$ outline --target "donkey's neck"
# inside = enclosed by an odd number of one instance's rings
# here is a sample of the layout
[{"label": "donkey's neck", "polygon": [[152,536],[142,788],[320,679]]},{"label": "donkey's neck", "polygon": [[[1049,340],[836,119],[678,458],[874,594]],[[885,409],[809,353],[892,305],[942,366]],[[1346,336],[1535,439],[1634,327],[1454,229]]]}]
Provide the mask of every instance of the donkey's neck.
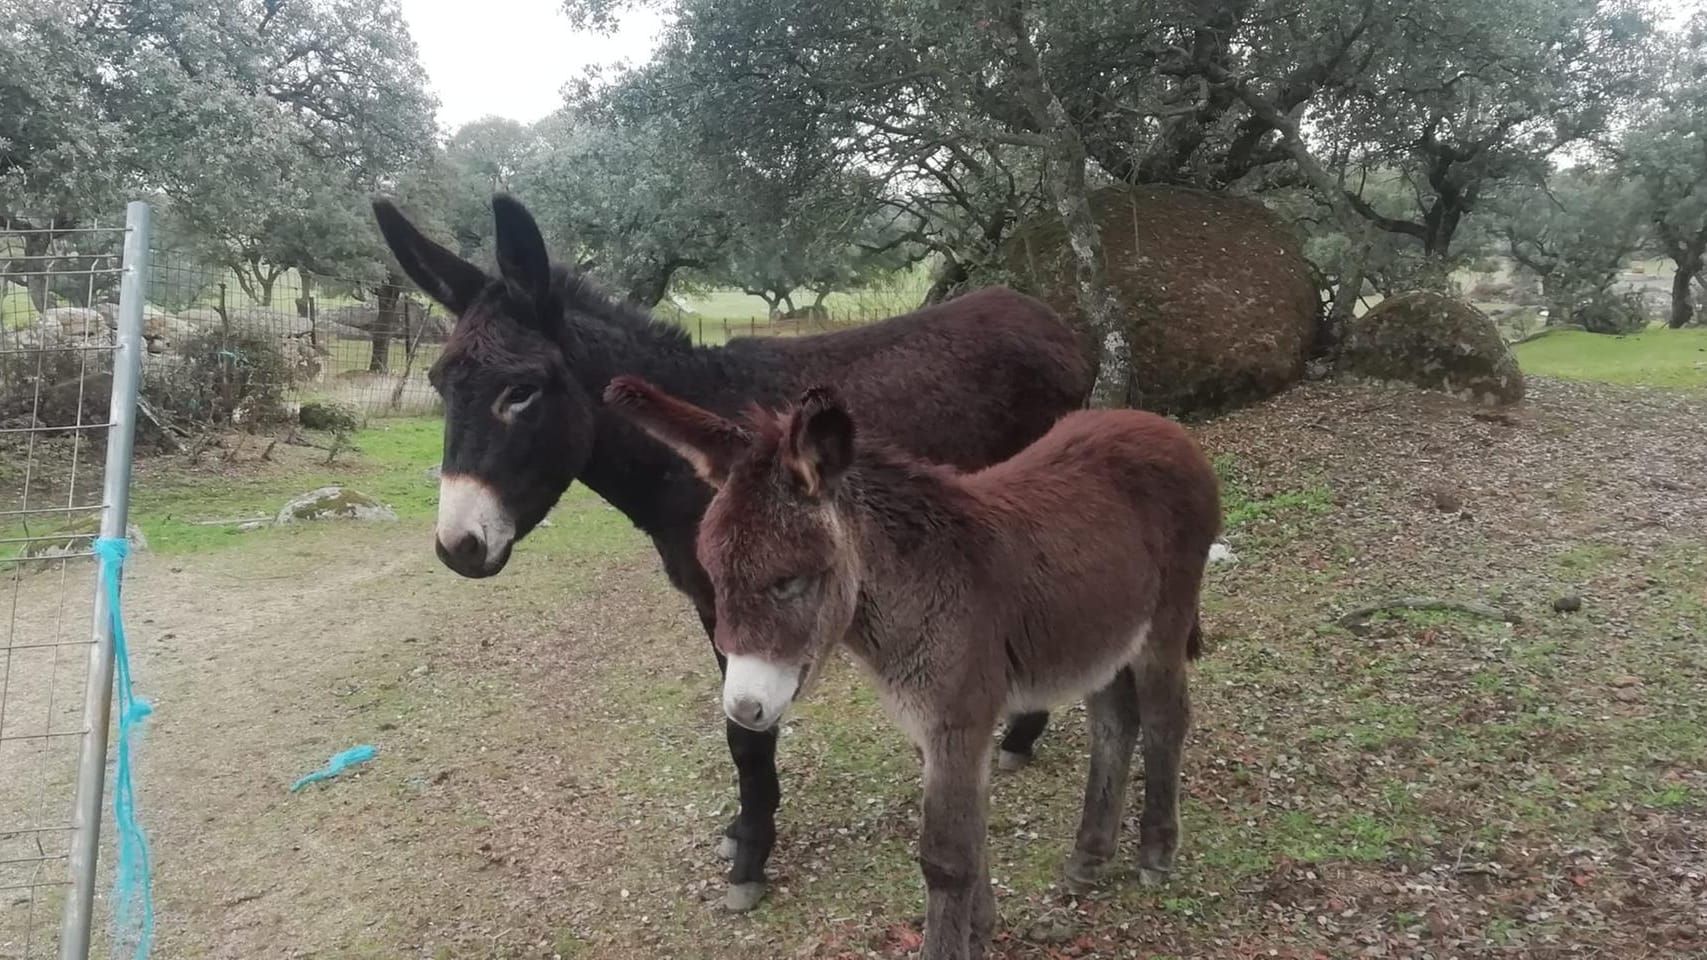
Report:
[{"label": "donkey's neck", "polygon": [[847,503],[854,516],[860,552],[861,594],[851,651],[880,674],[887,669],[905,669],[935,622],[963,620],[967,582],[985,578],[979,558],[990,548],[995,532],[978,522],[972,496],[948,468],[922,463],[892,452],[862,448],[857,467],[845,478]]},{"label": "donkey's neck", "polygon": [[596,410],[596,437],[578,479],[645,531],[657,535],[696,521],[710,494],[685,463],[623,419],[606,411],[600,398],[611,378],[625,374],[641,376],[675,395],[708,407],[732,413],[744,400],[770,387],[767,365],[758,351],[694,346],[681,328],[652,319],[634,308],[612,304],[603,312],[569,310],[557,335],[573,377]]}]

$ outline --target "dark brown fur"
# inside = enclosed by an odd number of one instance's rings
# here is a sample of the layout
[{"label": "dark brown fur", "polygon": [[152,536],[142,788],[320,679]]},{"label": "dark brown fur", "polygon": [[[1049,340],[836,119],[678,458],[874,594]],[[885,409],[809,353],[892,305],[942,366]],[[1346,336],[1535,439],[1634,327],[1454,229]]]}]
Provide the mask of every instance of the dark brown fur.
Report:
[{"label": "dark brown fur", "polygon": [[[1220,530],[1219,485],[1209,461],[1180,425],[1137,410],[1072,413],[1011,459],[971,474],[919,461],[878,440],[854,440],[854,419],[863,411],[815,390],[787,415],[753,417],[743,426],[717,421],[627,377],[612,384],[606,398],[664,441],[704,458],[707,478],[721,487],[702,520],[698,555],[714,586],[720,616],[714,640],[721,653],[775,664],[775,677],[796,676],[795,696],[807,688],[833,645],[844,643],[875,677],[886,707],[925,753],[925,798],[919,853],[929,893],[925,956],[934,960],[982,955],[995,920],[985,853],[987,764],[991,733],[1005,711],[1041,709],[1088,694],[1094,747],[1085,805],[1068,873],[1078,883],[1099,879],[1114,856],[1132,750],[1142,734],[1146,777],[1139,854],[1140,877],[1157,882],[1169,872],[1177,849],[1179,756],[1189,716],[1184,668],[1199,649],[1198,597],[1209,548]],[[732,718],[777,717],[748,712],[725,691]]]}]

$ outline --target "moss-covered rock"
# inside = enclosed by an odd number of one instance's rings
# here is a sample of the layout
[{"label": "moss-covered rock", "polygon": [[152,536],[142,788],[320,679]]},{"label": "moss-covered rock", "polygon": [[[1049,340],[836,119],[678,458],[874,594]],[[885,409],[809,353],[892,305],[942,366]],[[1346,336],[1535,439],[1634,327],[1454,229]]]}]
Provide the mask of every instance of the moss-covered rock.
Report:
[{"label": "moss-covered rock", "polygon": [[334,519],[396,521],[396,514],[386,505],[363,493],[335,485],[320,488],[294,498],[282,507],[274,519],[278,525]]},{"label": "moss-covered rock", "polygon": [[[1259,203],[1229,196],[1168,187],[1112,187],[1093,192],[1089,201],[1101,231],[1109,279],[1130,322],[1132,394],[1139,407],[1182,414],[1214,411],[1269,397],[1302,378],[1318,327],[1321,303],[1292,228]],[[1042,298],[1065,317],[1079,318],[1073,257],[1059,218],[1046,215],[1020,226],[1008,248],[1006,262],[1015,285]]]},{"label": "moss-covered rock", "polygon": [[1488,404],[1514,403],[1523,399],[1525,387],[1522,373],[1491,319],[1467,302],[1435,293],[1415,292],[1389,298],[1349,324],[1339,359],[1340,371],[1353,376],[1406,382]]},{"label": "moss-covered rock", "polygon": [[306,401],[301,404],[298,417],[301,425],[307,429],[347,433],[355,431],[359,425],[357,411],[346,405],[329,401]]}]

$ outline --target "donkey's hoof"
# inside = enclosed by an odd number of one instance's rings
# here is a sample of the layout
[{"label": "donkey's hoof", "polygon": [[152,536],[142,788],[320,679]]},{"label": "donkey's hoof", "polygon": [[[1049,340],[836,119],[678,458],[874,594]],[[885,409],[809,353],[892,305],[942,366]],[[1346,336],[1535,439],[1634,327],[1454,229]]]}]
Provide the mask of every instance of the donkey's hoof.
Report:
[{"label": "donkey's hoof", "polygon": [[1027,766],[1033,761],[1033,755],[1029,753],[1021,753],[1003,749],[999,751],[997,761],[998,771],[1005,773],[1017,772]]},{"label": "donkey's hoof", "polygon": [[1106,879],[1111,872],[1112,866],[1109,860],[1076,850],[1067,859],[1064,871],[1068,886],[1076,892],[1083,892],[1093,888]]},{"label": "donkey's hoof", "polygon": [[743,913],[753,910],[764,898],[767,891],[767,884],[762,882],[731,883],[726,893],[723,904],[725,910],[735,913]]},{"label": "donkey's hoof", "polygon": [[1167,885],[1172,870],[1165,868],[1140,866],[1138,873],[1140,886],[1152,888]]},{"label": "donkey's hoof", "polygon": [[715,851],[716,856],[721,860],[730,861],[734,859],[737,853],[738,843],[735,838],[724,835],[719,838]]}]

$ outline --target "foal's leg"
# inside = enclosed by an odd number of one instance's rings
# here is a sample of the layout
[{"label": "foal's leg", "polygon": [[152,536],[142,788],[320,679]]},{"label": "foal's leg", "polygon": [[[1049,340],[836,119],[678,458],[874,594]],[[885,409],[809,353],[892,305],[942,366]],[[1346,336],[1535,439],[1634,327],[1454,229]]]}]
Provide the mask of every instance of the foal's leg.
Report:
[{"label": "foal's leg", "polygon": [[[980,729],[932,730],[925,751],[923,811],[918,854],[928,891],[923,960],[965,960],[981,956],[995,918],[993,898],[989,887],[987,860],[987,798],[990,731],[993,723]],[[974,937],[980,937],[978,951],[971,950]]]},{"label": "foal's leg", "polygon": [[1009,717],[1006,733],[1001,743],[997,767],[1004,772],[1011,772],[1022,768],[1033,759],[1035,742],[1045,730],[1049,716],[1047,712],[1032,712]]},{"label": "foal's leg", "polygon": [[1181,831],[1178,808],[1181,753],[1190,718],[1183,636],[1189,621],[1181,631],[1181,642],[1175,647],[1147,645],[1136,666],[1139,711],[1141,716],[1145,785],[1145,799],[1140,825],[1139,876],[1144,886],[1165,883],[1174,863]]},{"label": "foal's leg", "polygon": [[1070,885],[1092,886],[1106,875],[1116,852],[1120,824],[1124,815],[1126,790],[1134,748],[1140,735],[1140,706],[1137,683],[1132,667],[1123,667],[1108,685],[1092,694],[1087,701],[1091,740],[1091,758],[1082,813],[1074,850],[1064,868]]}]

